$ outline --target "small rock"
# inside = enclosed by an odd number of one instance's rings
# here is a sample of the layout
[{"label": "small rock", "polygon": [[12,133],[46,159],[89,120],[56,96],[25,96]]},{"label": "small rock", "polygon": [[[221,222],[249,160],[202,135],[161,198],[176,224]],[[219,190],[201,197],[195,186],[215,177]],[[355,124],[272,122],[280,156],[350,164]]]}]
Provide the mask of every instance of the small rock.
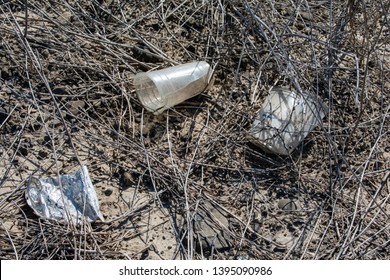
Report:
[{"label": "small rock", "polygon": [[299,205],[296,200],[290,199],[281,199],[280,201],[279,199],[278,205],[279,209],[283,210],[284,211],[296,211],[300,209]]},{"label": "small rock", "polygon": [[229,225],[229,221],[227,217],[227,213],[222,209],[207,202],[200,206],[194,218],[194,230],[197,237],[198,245],[204,251],[210,250],[212,247],[217,250],[229,248],[231,243],[229,236],[227,236],[226,232]]},{"label": "small rock", "polygon": [[41,53],[44,58],[48,58],[50,55],[50,51],[48,49],[44,49],[44,51],[43,49]]},{"label": "small rock", "polygon": [[104,193],[106,196],[110,196],[113,192],[113,189],[111,187],[107,187],[104,192]]},{"label": "small rock", "polygon": [[239,260],[249,260],[249,255],[246,253],[244,252],[236,256],[236,259]]},{"label": "small rock", "polygon": [[[67,94],[67,90],[63,87],[57,87],[53,89],[52,92],[53,94],[58,95],[65,95]],[[55,63],[55,61],[52,62]]]},{"label": "small rock", "polygon": [[81,109],[83,109],[85,105],[85,102],[81,100],[76,100],[74,101],[69,101],[67,104],[67,108],[68,112],[75,116],[76,116],[80,113]]}]

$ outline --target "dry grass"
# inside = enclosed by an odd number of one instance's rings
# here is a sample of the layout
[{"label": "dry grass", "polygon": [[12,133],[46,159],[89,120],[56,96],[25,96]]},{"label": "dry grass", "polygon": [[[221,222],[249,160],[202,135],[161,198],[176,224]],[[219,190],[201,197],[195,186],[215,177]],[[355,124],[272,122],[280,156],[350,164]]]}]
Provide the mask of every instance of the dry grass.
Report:
[{"label": "dry grass", "polygon": [[[238,259],[389,259],[389,219],[389,107],[389,2],[356,0],[342,1],[235,1],[231,0],[189,1],[103,1],[4,1],[0,2],[0,249],[0,259],[117,259],[121,258]],[[268,155],[246,141],[246,132],[269,89],[274,85],[291,87],[299,92],[307,91],[320,97],[327,103],[329,110],[322,126],[313,131],[300,148],[288,157]],[[24,192],[29,176],[49,176],[72,171],[81,164],[87,165],[96,188],[106,221],[79,226],[63,225],[39,219],[26,204]],[[204,60],[213,65],[215,81],[210,90],[156,117],[144,111],[134,92],[132,77],[136,72],[162,68],[195,60]],[[229,241],[229,249],[200,251],[194,224],[196,214],[209,212],[204,201],[224,210],[229,222],[227,226],[211,215],[210,219]],[[164,253],[156,244],[151,232],[162,235],[169,231],[173,235],[172,248]],[[282,211],[276,206],[281,198],[291,198],[299,202],[301,209],[293,212]],[[152,218],[158,211],[160,220],[154,224]]]}]

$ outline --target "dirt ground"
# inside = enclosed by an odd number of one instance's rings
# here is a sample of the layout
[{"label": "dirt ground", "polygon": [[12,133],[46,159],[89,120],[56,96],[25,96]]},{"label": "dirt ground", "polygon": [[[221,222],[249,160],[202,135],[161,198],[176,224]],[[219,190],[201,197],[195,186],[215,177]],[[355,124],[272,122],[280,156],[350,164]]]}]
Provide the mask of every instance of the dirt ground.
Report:
[{"label": "dirt ground", "polygon": [[[374,259],[390,259],[389,110],[389,1],[345,1],[236,1],[232,0],[148,1],[95,0],[91,1],[28,1],[2,0],[0,7],[0,259]],[[322,122],[290,156],[270,155],[248,141],[248,132],[263,101],[274,85],[318,96],[329,108]],[[87,166],[98,197],[104,219],[78,226],[39,218],[26,203],[25,190],[31,176],[40,178],[73,172],[83,164]],[[192,61],[206,61],[212,66],[214,82],[206,91],[158,115],[147,112],[138,101],[132,79],[137,72],[155,70]]]}]

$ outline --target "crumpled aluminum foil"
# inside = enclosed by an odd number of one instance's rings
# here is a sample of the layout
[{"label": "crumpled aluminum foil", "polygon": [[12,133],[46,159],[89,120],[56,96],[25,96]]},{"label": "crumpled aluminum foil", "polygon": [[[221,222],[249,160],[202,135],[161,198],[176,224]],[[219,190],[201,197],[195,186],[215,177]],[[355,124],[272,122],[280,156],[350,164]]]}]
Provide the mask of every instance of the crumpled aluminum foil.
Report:
[{"label": "crumpled aluminum foil", "polygon": [[92,183],[86,166],[80,166],[82,167],[73,173],[64,175],[38,179],[34,177],[30,178],[26,191],[26,199],[29,206],[34,210],[37,215],[49,220],[64,221],[68,223],[71,221],[76,224],[80,224],[84,221],[92,222],[99,218],[100,220],[105,221],[99,209],[99,205],[96,193]]}]

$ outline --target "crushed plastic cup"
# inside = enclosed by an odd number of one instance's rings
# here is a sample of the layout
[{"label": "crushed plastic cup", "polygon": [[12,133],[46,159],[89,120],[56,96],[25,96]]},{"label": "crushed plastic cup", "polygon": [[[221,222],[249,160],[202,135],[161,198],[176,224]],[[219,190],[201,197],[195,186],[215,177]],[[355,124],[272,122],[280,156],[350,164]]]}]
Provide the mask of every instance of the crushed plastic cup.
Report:
[{"label": "crushed plastic cup", "polygon": [[211,71],[210,65],[206,62],[200,61],[202,62],[194,62],[171,67],[155,71],[138,73],[134,78],[134,83],[138,97],[144,107],[149,111],[157,114],[203,92],[207,88],[210,79]]},{"label": "crushed plastic cup", "polygon": [[283,155],[289,155],[296,149],[303,140],[317,125],[321,123],[323,117],[325,116],[326,108],[322,101],[316,97],[306,93],[302,94],[298,94],[292,91],[278,87],[272,89],[263,104],[255,119],[249,132],[249,140],[267,152]]},{"label": "crushed plastic cup", "polygon": [[31,177],[27,186],[26,193],[26,199],[28,204],[34,211],[37,215],[45,219],[59,221],[63,221],[68,223],[71,221],[76,224],[81,224],[84,220],[91,222],[99,219],[105,221],[99,209],[99,205],[96,193],[92,183],[86,166],[83,166],[73,173],[58,176],[43,178],[39,178]]}]

